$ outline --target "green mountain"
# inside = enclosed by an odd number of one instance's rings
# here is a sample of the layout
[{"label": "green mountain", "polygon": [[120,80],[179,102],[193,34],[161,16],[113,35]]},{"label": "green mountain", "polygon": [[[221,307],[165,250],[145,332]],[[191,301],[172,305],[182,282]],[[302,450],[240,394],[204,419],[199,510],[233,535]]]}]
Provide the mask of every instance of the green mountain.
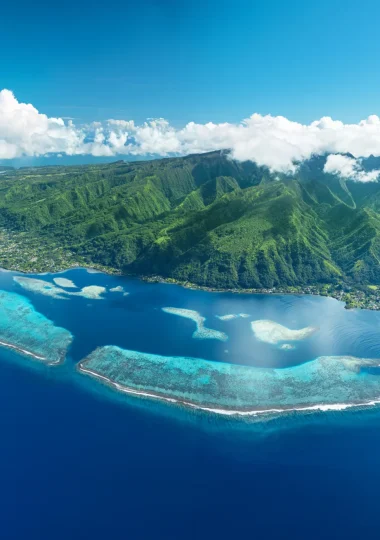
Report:
[{"label": "green mountain", "polygon": [[[213,287],[265,288],[323,283],[380,284],[380,183],[348,181],[322,171],[327,156],[319,156],[301,164],[293,176],[273,173],[251,162],[242,163],[232,160],[224,151],[207,154],[131,163],[121,161],[112,164],[71,167],[50,167],[1,170],[0,179],[0,223],[3,247],[0,262],[4,266],[33,270],[69,265],[70,261],[107,266],[127,273],[162,276]],[[372,156],[363,164],[369,170],[379,164]]]}]

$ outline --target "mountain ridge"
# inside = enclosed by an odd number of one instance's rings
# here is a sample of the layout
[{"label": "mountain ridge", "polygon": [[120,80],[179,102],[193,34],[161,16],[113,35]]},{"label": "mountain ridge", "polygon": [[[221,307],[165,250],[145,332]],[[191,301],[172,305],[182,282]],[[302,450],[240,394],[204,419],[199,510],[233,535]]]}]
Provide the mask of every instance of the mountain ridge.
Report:
[{"label": "mountain ridge", "polygon": [[[300,164],[294,174],[275,173],[252,162],[239,162],[231,159],[227,153],[218,151],[177,158],[83,166],[7,169],[0,176],[0,227],[14,238],[39,238],[40,244],[20,269],[33,270],[47,269],[42,260],[58,251],[61,267],[65,252],[70,253],[71,260],[88,265],[94,264],[115,269],[123,273],[142,275],[156,275],[209,287],[228,288],[263,288],[301,286],[319,283],[345,283],[351,285],[380,284],[380,183],[349,180],[322,171],[328,156],[315,156]],[[15,267],[16,255],[8,250],[5,243],[5,250],[0,260],[4,267]],[[372,156],[363,162],[363,168],[377,168],[379,160]],[[16,241],[19,252],[28,255],[28,246]]]}]

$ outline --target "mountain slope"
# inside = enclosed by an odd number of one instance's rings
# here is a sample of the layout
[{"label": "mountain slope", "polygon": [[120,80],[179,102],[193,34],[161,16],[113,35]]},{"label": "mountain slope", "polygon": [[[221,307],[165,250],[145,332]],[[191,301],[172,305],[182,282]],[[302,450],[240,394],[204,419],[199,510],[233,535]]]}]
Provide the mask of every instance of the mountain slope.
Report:
[{"label": "mountain slope", "polygon": [[[54,256],[55,251],[73,253],[71,260],[108,266],[129,273],[150,275],[155,274],[214,287],[264,288],[321,283],[380,283],[380,183],[349,182],[323,172],[326,157],[320,156],[301,164],[296,175],[271,174],[269,170],[250,162],[240,163],[232,160],[222,151],[206,154],[134,163],[119,162],[97,166],[32,168],[6,171],[0,176],[0,227],[17,242],[17,249],[12,251],[6,246],[0,263],[10,267],[15,265],[17,252],[23,256],[25,269],[48,269],[40,262]],[[32,258],[26,239],[39,239],[39,248],[34,249]]]}]

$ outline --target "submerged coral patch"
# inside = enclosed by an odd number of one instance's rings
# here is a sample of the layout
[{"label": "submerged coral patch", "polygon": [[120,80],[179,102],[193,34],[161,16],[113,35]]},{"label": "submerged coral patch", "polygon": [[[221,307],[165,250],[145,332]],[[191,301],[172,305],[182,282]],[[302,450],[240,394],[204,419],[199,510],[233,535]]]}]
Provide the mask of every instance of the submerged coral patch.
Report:
[{"label": "submerged coral patch", "polygon": [[55,326],[54,323],[35,310],[30,302],[24,297],[14,293],[0,291],[0,346],[6,347],[13,350],[22,355],[39,361],[48,364],[57,364],[63,361],[66,355],[67,350],[72,340],[72,336],[70,332],[63,328]]},{"label": "submerged coral patch", "polygon": [[216,317],[221,320],[223,321],[227,321],[232,320],[239,318],[248,318],[251,316],[248,314],[244,313],[241,313],[237,314],[228,314],[220,316],[217,315]]},{"label": "submerged coral patch", "polygon": [[58,278],[60,277],[52,279],[57,286],[65,288],[77,288],[77,287],[73,281],[66,278]]},{"label": "submerged coral patch", "polygon": [[79,292],[67,291],[49,282],[40,279],[21,276],[15,276],[13,279],[22,287],[26,290],[59,299],[68,299],[69,296],[78,296],[90,299],[102,299],[103,295],[106,291],[105,287],[93,285],[84,287]]},{"label": "submerged coral patch", "polygon": [[69,292],[62,289],[47,281],[39,279],[26,277],[22,276],[14,276],[14,281],[20,285],[24,289],[28,291],[53,297],[63,299],[68,298],[64,295],[70,294]]},{"label": "submerged coral patch", "polygon": [[154,397],[190,406],[227,414],[258,414],[263,412],[280,411],[295,409],[329,409],[344,408],[357,404],[368,404],[380,400],[380,376],[373,373],[368,368],[379,366],[379,360],[363,359],[351,357],[321,357],[298,366],[278,369],[246,366],[187,357],[168,357],[127,350],[114,346],[100,347],[79,363],[78,368],[81,372],[114,386],[117,390],[137,395]]},{"label": "submerged coral patch", "polygon": [[121,286],[115,286],[117,287],[109,288],[110,292],[122,292],[120,293],[124,292],[124,288]]},{"label": "submerged coral patch", "polygon": [[200,315],[200,313],[196,311],[187,309],[170,307],[165,307],[161,309],[166,313],[167,313],[179,316],[193,320],[196,324],[196,329],[194,332],[192,337],[196,339],[217,339],[223,341],[228,341],[228,336],[223,332],[205,327],[204,324],[206,318]]},{"label": "submerged coral patch", "polygon": [[102,299],[102,294],[106,293],[106,288],[101,286],[87,286],[82,288],[80,292],[74,293],[69,293],[72,295],[81,296],[90,299]]},{"label": "submerged coral patch", "polygon": [[273,321],[267,320],[256,320],[251,323],[252,329],[256,338],[260,341],[272,344],[277,344],[282,341],[295,341],[302,340],[309,337],[316,332],[318,328],[309,326],[298,330],[293,330]]}]

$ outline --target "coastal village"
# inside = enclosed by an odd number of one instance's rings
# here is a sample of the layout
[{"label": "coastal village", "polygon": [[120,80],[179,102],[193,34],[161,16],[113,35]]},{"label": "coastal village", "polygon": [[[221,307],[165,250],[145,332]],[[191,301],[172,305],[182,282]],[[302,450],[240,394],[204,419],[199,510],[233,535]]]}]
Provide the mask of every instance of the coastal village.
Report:
[{"label": "coastal village", "polygon": [[[0,268],[27,273],[59,272],[77,267],[89,266],[110,274],[120,274],[119,270],[94,263],[52,242],[47,243],[25,232],[13,232],[0,228]],[[380,310],[380,288],[375,285],[369,285],[359,288],[340,283],[336,284],[321,284],[301,286],[248,289],[216,289],[187,282],[183,282],[170,278],[163,278],[159,276],[142,276],[146,281],[157,282],[175,283],[189,288],[213,291],[221,291],[243,294],[305,294],[326,296],[334,298],[345,303],[347,309],[359,308],[361,309]]]},{"label": "coastal village", "polygon": [[43,240],[24,232],[19,232],[15,233],[0,228],[0,268],[27,273],[33,273],[58,272],[72,268],[90,266],[104,272],[111,274],[119,274],[120,272],[114,269],[101,265],[91,263],[83,257],[79,256],[71,251],[63,248],[50,240],[46,244]]},{"label": "coastal village", "polygon": [[275,294],[314,295],[331,297],[340,301],[345,302],[345,309],[352,309],[356,308],[360,309],[380,310],[380,289],[374,285],[367,286],[364,290],[352,288],[348,286],[340,284],[327,284],[287,287],[260,288],[254,289],[240,289],[236,288],[224,289],[219,289],[200,286],[189,282],[183,283],[171,278],[164,279],[159,276],[148,276],[143,279],[152,282],[161,282],[178,284],[193,289],[203,290],[211,292],[227,292],[239,294]]}]

